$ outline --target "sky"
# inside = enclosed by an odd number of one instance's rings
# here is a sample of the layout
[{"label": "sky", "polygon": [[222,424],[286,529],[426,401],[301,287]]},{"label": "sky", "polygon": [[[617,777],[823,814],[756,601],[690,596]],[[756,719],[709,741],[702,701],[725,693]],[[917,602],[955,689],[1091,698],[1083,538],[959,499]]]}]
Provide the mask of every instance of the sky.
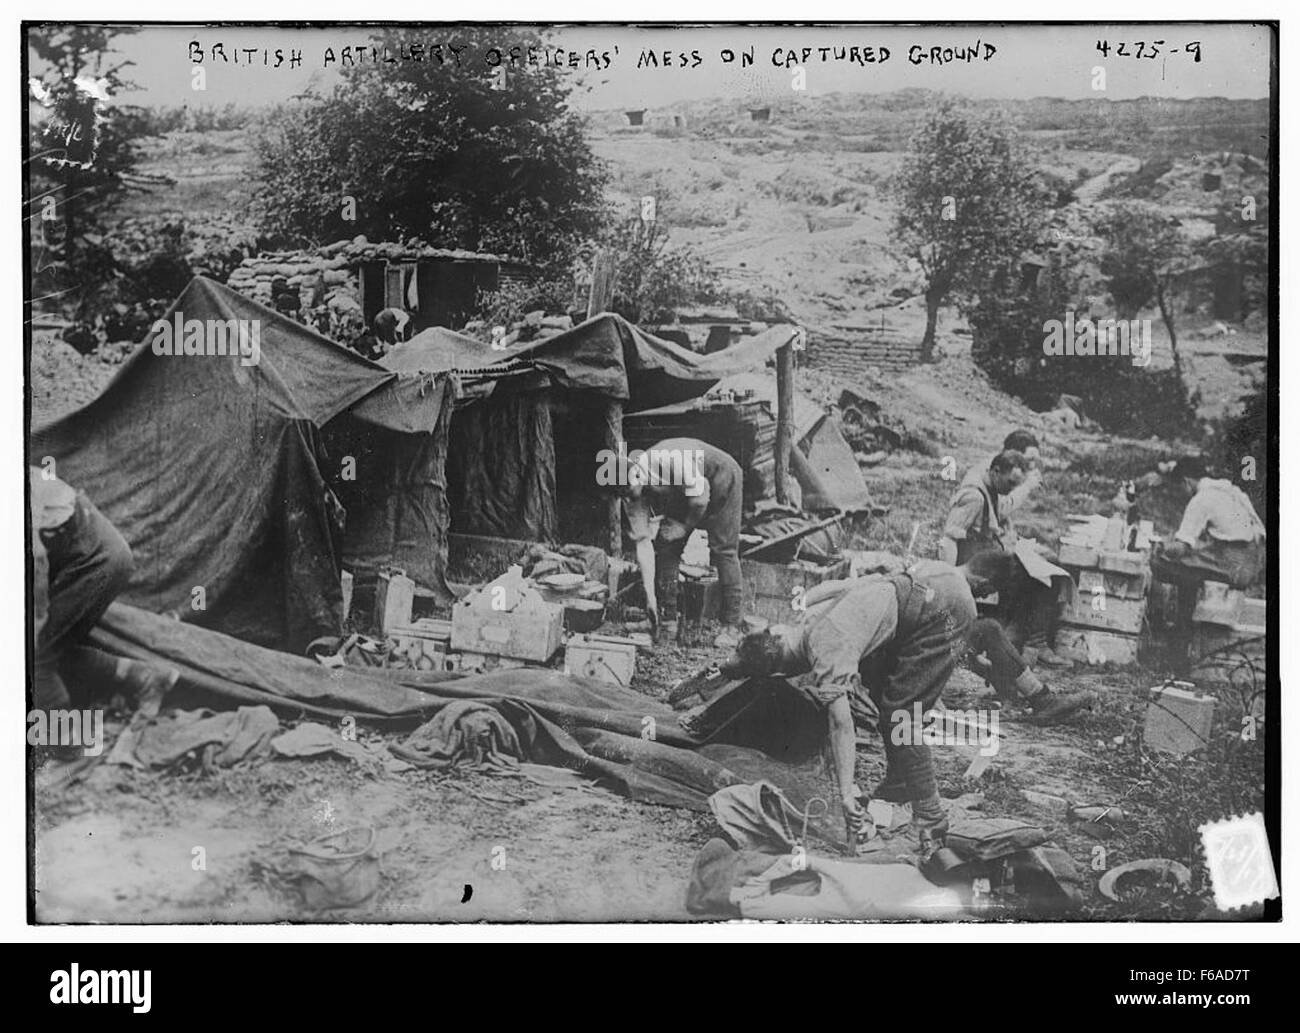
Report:
[{"label": "sky", "polygon": [[[840,91],[878,93],[920,87],[980,98],[1054,97],[1128,99],[1142,96],[1256,98],[1268,97],[1269,32],[1264,26],[1162,23],[1157,25],[911,27],[862,25],[810,27],[744,25],[658,28],[579,26],[554,28],[552,45],[582,56],[590,49],[601,68],[567,73],[588,88],[575,91],[570,103],[583,110],[645,108],[708,98],[765,101],[791,95],[797,63],[802,65],[807,96]],[[337,81],[344,48],[367,44],[365,27],[298,28],[210,26],[151,26],[118,42],[123,56],[135,62],[126,74],[142,88],[120,98],[127,103],[151,105],[267,106],[314,87],[328,89]],[[458,37],[454,26],[423,24],[403,36],[429,54],[437,44],[448,60]],[[205,90],[193,90],[191,43],[204,51]],[[977,60],[929,61],[934,47],[974,50]],[[459,59],[489,75],[490,53],[466,51]],[[302,51],[301,65],[274,67],[276,49]],[[246,47],[258,52],[223,62],[211,53],[219,43],[228,56]],[[1105,69],[1105,90],[1094,89],[1098,67]],[[1195,60],[1187,44],[1199,43],[1200,62]],[[846,48],[838,61],[834,49],[822,56],[820,48]],[[1110,44],[1106,56],[1098,50],[1099,39]],[[647,51],[659,56],[657,65],[648,65]],[[669,51],[670,67],[662,67],[664,50]],[[752,47],[753,64],[741,66]],[[859,47],[856,63],[847,47]],[[1153,42],[1164,41],[1153,58]]]}]

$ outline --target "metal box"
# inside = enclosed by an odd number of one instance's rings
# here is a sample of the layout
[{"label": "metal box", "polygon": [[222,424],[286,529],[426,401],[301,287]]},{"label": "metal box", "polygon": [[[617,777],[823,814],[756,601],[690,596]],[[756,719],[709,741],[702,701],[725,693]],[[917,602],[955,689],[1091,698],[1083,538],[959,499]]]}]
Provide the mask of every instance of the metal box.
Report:
[{"label": "metal box", "polygon": [[1178,683],[1170,686],[1153,687],[1144,723],[1143,741],[1150,748],[1176,755],[1184,755],[1208,744],[1212,729],[1216,700],[1195,690],[1189,683]]},{"label": "metal box", "polygon": [[634,643],[616,641],[602,636],[574,635],[568,641],[565,653],[565,674],[595,679],[626,688],[630,687],[635,671],[637,650]]}]

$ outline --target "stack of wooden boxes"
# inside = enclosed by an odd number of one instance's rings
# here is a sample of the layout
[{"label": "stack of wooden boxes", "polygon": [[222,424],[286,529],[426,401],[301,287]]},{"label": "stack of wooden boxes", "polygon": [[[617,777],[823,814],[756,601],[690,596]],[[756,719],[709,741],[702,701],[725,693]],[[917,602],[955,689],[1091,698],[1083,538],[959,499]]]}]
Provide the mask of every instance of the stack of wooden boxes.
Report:
[{"label": "stack of wooden boxes", "polygon": [[1154,527],[1148,520],[1132,528],[1120,518],[1082,517],[1060,541],[1059,565],[1070,571],[1078,589],[1065,600],[1056,640],[1056,652],[1077,662],[1093,664],[1112,663],[1123,667],[1137,661],[1138,643],[1146,615],[1147,595],[1151,579],[1149,559]]},{"label": "stack of wooden boxes", "polygon": [[1245,686],[1254,680],[1261,691],[1264,685],[1265,661],[1266,600],[1249,598],[1242,592],[1222,583],[1206,582],[1201,586],[1193,616],[1191,655],[1197,662],[1194,672],[1200,677],[1231,681]]}]

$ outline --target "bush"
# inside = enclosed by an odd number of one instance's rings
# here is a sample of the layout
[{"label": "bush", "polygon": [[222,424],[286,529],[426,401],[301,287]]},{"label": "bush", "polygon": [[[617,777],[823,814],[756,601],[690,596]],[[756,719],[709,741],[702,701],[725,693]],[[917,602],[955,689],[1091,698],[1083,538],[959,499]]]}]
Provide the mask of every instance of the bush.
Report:
[{"label": "bush", "polygon": [[491,328],[498,326],[509,327],[522,319],[528,313],[540,310],[548,314],[567,314],[574,301],[574,285],[571,279],[557,279],[551,278],[532,283],[518,282],[506,283],[494,292],[480,291],[475,318],[484,324],[482,332],[474,335],[490,341]]},{"label": "bush", "polygon": [[1061,393],[1082,397],[1086,414],[1110,431],[1141,437],[1153,435],[1166,438],[1196,434],[1195,398],[1189,399],[1177,371],[1134,366],[1128,357],[1072,357],[1044,355],[1044,323],[1078,307],[1078,296],[1056,268],[1044,274],[1045,283],[1034,292],[1007,287],[1008,280],[993,283],[966,311],[972,331],[972,358],[996,386],[1023,399],[1030,406],[1041,411],[1052,407]]},{"label": "bush", "polygon": [[634,323],[661,323],[674,321],[677,308],[705,304],[718,304],[728,300],[720,285],[717,270],[686,246],[671,244],[667,230],[658,221],[647,225],[635,220],[608,230],[604,245],[613,250],[617,259],[617,280],[611,309]]}]

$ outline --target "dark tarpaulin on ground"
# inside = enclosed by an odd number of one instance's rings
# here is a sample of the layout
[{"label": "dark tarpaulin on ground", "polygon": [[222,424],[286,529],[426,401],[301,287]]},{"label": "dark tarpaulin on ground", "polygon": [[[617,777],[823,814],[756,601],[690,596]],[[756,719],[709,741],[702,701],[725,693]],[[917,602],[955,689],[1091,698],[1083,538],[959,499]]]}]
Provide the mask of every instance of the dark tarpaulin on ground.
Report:
[{"label": "dark tarpaulin on ground", "polygon": [[[635,800],[704,811],[708,796],[724,786],[765,778],[782,788],[799,808],[814,794],[833,801],[836,797],[817,756],[795,755],[783,762],[750,747],[728,743],[703,744],[682,731],[676,713],[664,704],[627,689],[546,669],[524,668],[468,677],[389,672],[383,675],[356,668],[329,669],[303,657],[282,653],[118,603],[113,605],[90,637],[93,644],[115,655],[175,666],[182,675],[167,705],[231,706],[265,704],[286,718],[365,719],[392,731],[416,728],[453,700],[477,700],[492,706],[509,721],[530,761],[578,771]],[[831,841],[842,833],[834,808],[828,816],[813,821],[810,827]],[[766,746],[789,735],[788,727]]]},{"label": "dark tarpaulin on ground", "polygon": [[[259,321],[260,360],[245,366],[237,356],[154,355],[152,331],[94,401],[32,434],[32,458],[54,457],[56,476],[83,491],[124,536],[135,556],[135,572],[125,600],[257,642],[297,650],[320,634],[337,633],[341,614],[340,569],[344,551],[339,515],[327,482],[339,472],[325,461],[320,429],[346,411],[365,423],[418,439],[437,434],[450,396],[447,377],[395,374],[220,284],[196,277],[167,312],[165,320]],[[202,588],[204,609],[191,605]]]}]

